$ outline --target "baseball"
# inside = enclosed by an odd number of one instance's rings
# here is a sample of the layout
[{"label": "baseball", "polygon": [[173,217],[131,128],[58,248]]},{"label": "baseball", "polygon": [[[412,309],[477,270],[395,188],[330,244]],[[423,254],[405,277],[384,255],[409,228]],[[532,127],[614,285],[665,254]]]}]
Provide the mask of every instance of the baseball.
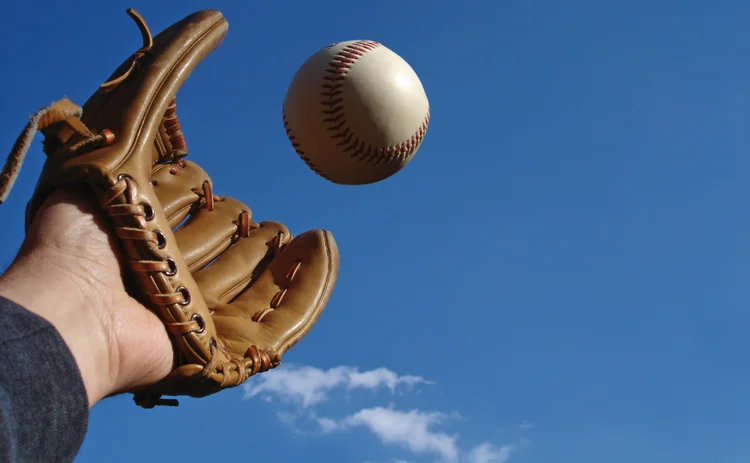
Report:
[{"label": "baseball", "polygon": [[293,77],[283,101],[283,123],[290,142],[300,157],[311,169],[322,177],[337,184],[358,185],[374,183],[394,175],[411,161],[423,140],[430,121],[429,102],[421,82],[414,70],[404,59],[380,43],[366,40],[357,40],[334,43],[319,50],[304,62]]}]

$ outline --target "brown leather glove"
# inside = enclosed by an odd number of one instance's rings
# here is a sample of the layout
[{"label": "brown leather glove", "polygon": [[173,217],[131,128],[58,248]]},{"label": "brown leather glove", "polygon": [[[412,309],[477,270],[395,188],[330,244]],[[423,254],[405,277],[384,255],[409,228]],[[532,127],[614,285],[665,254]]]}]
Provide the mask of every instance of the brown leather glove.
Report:
[{"label": "brown leather glove", "polygon": [[45,197],[56,188],[72,183],[86,183],[108,217],[126,258],[130,291],[161,318],[173,341],[176,369],[163,381],[135,393],[135,403],[147,408],[160,404],[176,406],[176,400],[161,399],[162,395],[202,397],[241,384],[252,375],[278,366],[284,353],[308,333],[327,303],[338,275],[339,254],[331,233],[316,229],[293,238],[284,225],[276,222],[254,222],[247,206],[236,199],[215,195],[210,177],[197,165],[184,159],[188,150],[175,111],[175,94],[194,68],[223,41],[229,25],[220,12],[208,10],[194,13],[153,37],[140,15],[129,9],[143,36],[144,46],[123,63],[81,108],[65,98],[37,112],[19,137],[0,177],[0,202],[5,200],[37,129],[43,133],[47,159],[34,194],[27,207],[27,224],[31,222]]}]

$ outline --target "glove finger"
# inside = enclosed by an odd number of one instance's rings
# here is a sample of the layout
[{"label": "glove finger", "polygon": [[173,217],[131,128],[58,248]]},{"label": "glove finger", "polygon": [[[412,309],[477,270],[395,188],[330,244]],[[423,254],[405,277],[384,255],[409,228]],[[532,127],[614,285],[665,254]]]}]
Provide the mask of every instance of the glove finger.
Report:
[{"label": "glove finger", "polygon": [[[250,229],[247,238],[241,239],[220,255],[211,265],[196,272],[193,276],[203,294],[209,308],[215,310],[221,304],[225,304],[233,299],[238,295],[249,285],[253,283],[268,265],[273,255],[268,245],[280,232],[282,237],[287,237],[291,236],[287,228],[281,223],[268,221],[260,223],[258,228]],[[232,310],[232,306],[226,305],[221,314],[230,315]],[[290,238],[281,238],[286,241]],[[243,313],[237,313],[238,317]]]},{"label": "glove finger", "polygon": [[272,361],[279,362],[281,355],[299,341],[313,326],[328,301],[338,274],[339,258],[338,249],[331,233],[323,230],[313,230],[304,233],[293,239],[252,284],[229,304],[218,304],[213,318],[218,336],[230,352],[242,355],[253,345],[266,352]]},{"label": "glove finger", "polygon": [[213,207],[206,206],[195,209],[184,224],[174,232],[176,242],[191,273],[203,268],[231,246],[233,242],[239,239],[241,224],[240,215],[246,213],[248,222],[251,213],[245,204],[233,198],[228,197],[213,201]]},{"label": "glove finger", "polygon": [[204,182],[208,181],[210,186],[210,179],[205,171],[198,165],[189,161],[182,161],[184,167],[176,168],[174,164],[158,164],[154,166],[152,173],[152,185],[167,218],[171,228],[175,228],[188,216],[194,203],[201,197],[195,190],[202,191]]}]

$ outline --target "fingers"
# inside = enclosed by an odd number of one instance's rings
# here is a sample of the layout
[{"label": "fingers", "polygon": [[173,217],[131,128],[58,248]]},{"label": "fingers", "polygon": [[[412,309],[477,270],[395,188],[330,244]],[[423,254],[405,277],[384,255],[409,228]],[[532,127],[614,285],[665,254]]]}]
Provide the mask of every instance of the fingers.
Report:
[{"label": "fingers", "polygon": [[302,234],[290,242],[250,286],[230,303],[217,305],[214,320],[219,337],[227,340],[227,347],[235,350],[236,354],[243,355],[250,345],[255,345],[268,353],[272,359],[279,359],[282,354],[304,337],[317,320],[328,301],[338,275],[339,259],[338,249],[332,235],[328,231],[314,230]]},{"label": "fingers", "polygon": [[[289,241],[290,233],[284,225],[276,222],[261,222],[258,227],[250,230],[247,237],[242,238],[218,257],[211,265],[196,272],[194,277],[206,299],[208,305],[212,308],[232,300],[258,278],[270,263],[273,253],[268,244],[280,233],[283,244]],[[232,309],[228,306],[227,311]]]},{"label": "fingers", "polygon": [[210,179],[205,171],[199,166],[189,161],[182,160],[183,165],[173,164],[157,164],[154,168],[152,174],[152,186],[168,219],[170,227],[174,228],[187,217],[192,207],[201,197],[195,190],[202,192],[204,181],[209,181],[210,188]]},{"label": "fingers", "polygon": [[274,363],[279,363],[281,355],[308,333],[317,320],[329,299],[338,275],[339,257],[337,246],[330,232],[319,230],[306,232],[294,239],[286,227],[278,222],[252,223],[250,211],[245,204],[233,198],[214,196],[209,177],[200,167],[188,161],[183,161],[176,169],[175,164],[155,166],[152,177],[152,184],[172,228],[178,227],[174,232],[176,243],[211,313],[219,347],[231,358],[247,358],[259,353],[249,349],[254,346],[269,356]]},{"label": "fingers", "polygon": [[241,216],[244,212],[245,219],[249,224],[250,212],[246,205],[235,199],[226,197],[215,201],[212,209],[208,207],[201,207],[192,212],[187,222],[175,231],[174,235],[180,250],[191,272],[195,272],[208,264],[232,245],[232,243],[240,238],[243,226]]}]

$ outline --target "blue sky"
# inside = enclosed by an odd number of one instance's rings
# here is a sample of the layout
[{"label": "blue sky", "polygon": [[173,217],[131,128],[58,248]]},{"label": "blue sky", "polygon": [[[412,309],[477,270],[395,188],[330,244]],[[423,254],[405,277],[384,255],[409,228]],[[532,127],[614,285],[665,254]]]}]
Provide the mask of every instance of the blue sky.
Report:
[{"label": "blue sky", "polygon": [[[239,197],[251,206],[256,218],[281,221],[296,233],[313,228],[332,229],[341,251],[341,274],[330,304],[311,333],[286,356],[284,368],[252,379],[247,386],[201,400],[184,400],[179,408],[140,410],[124,395],[95,406],[79,462],[239,460],[273,462],[630,463],[750,462],[750,346],[746,288],[750,272],[749,160],[750,82],[750,3],[678,1],[383,1],[325,4],[318,2],[49,2],[9,2],[0,18],[3,63],[0,143],[8,151],[29,114],[64,95],[81,104],[140,43],[139,33],[123,10],[135,6],[155,33],[197,9],[219,8],[231,25],[225,43],[194,72],[178,96],[179,115],[194,159],[211,173],[218,193]],[[431,103],[433,117],[424,143],[408,167],[387,181],[364,187],[339,187],[314,176],[290,148],[280,121],[281,101],[295,69],[315,50],[334,41],[376,39],[401,55],[419,73]],[[44,159],[38,141],[2,214],[0,265],[8,264],[22,238],[22,210]]]}]

